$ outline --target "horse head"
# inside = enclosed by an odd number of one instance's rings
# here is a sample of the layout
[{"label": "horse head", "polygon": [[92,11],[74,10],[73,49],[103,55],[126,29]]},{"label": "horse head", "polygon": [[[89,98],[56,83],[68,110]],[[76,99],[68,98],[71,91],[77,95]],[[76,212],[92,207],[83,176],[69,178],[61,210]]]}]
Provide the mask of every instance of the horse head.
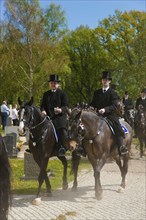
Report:
[{"label": "horse head", "polygon": [[28,101],[23,101],[19,98],[21,97],[18,98],[18,103],[20,107],[18,114],[19,114],[19,125],[18,129],[19,133],[21,136],[25,136],[26,134],[26,126],[27,128],[31,120],[32,115],[31,115],[32,113],[30,111],[31,108],[32,110],[33,98],[32,96],[31,99]]},{"label": "horse head", "polygon": [[73,109],[69,118],[69,149],[72,151],[76,149],[77,147],[82,145],[82,143],[83,139],[92,140],[97,136],[98,127],[98,123],[95,122],[98,122],[99,117],[96,113],[96,112],[92,110],[88,107],[87,110],[85,107],[84,109],[80,108],[75,108]]},{"label": "horse head", "polygon": [[82,112],[82,108],[81,110],[80,106],[78,106],[74,108],[71,112],[69,118],[69,130],[68,128],[69,133],[69,137],[68,146],[71,151],[75,150],[78,146],[78,145],[82,140],[81,134],[83,131],[84,130],[82,126],[81,127],[81,122],[80,117]]}]

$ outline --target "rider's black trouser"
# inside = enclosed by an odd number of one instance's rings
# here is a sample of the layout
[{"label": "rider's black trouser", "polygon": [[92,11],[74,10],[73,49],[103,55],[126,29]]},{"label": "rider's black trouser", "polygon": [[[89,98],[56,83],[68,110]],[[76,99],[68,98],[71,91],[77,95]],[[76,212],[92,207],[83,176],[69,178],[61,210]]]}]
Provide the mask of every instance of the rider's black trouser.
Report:
[{"label": "rider's black trouser", "polygon": [[67,129],[65,128],[59,128],[58,130],[57,128],[58,140],[58,144],[59,148],[62,146],[66,148],[67,140],[68,136]]}]

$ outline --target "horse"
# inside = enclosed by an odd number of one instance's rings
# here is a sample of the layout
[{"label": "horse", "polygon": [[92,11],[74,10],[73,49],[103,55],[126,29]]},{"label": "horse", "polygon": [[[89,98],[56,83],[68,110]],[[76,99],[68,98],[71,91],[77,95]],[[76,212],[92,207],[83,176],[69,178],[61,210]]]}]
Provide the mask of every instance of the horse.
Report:
[{"label": "horse", "polygon": [[134,121],[135,113],[135,109],[128,109],[126,110],[125,110],[124,114],[124,118],[127,123],[132,127],[133,130],[134,128]]},{"label": "horse", "polygon": [[138,110],[135,117],[134,122],[135,132],[140,144],[140,157],[141,159],[143,155],[144,157],[144,147],[146,150],[146,111],[142,105],[139,105],[138,108]]},{"label": "horse", "polygon": [[40,172],[38,178],[38,188],[37,192],[36,197],[32,202],[32,204],[37,205],[41,204],[41,199],[40,194],[42,185],[45,180],[46,186],[47,195],[50,196],[52,195],[51,191],[51,187],[49,179],[47,175],[46,169],[50,158],[54,156],[57,156],[57,157],[62,163],[64,169],[63,170],[63,180],[62,187],[65,191],[68,187],[67,178],[67,160],[65,156],[58,156],[58,152],[57,145],[57,135],[53,124],[50,118],[47,117],[43,115],[39,108],[33,105],[33,98],[30,99],[30,101],[23,101],[22,102],[20,98],[18,98],[18,102],[20,106],[19,115],[19,126],[18,130],[21,135],[23,134],[24,130],[28,129],[29,131],[29,141],[28,145],[31,152],[35,161],[38,165],[40,169]]},{"label": "horse", "polygon": [[129,156],[132,140],[132,129],[130,125],[121,118],[120,121],[128,133],[125,134],[124,143],[128,149],[128,153],[121,157],[119,154],[118,148],[116,142],[116,138],[111,127],[103,117],[98,115],[94,110],[90,109],[74,108],[71,112],[69,119],[69,139],[68,143],[69,147],[72,151],[82,145],[84,148],[88,157],[89,162],[90,162],[93,168],[94,175],[95,181],[95,196],[99,201],[103,196],[103,192],[100,180],[100,173],[102,168],[106,162],[108,158],[113,158],[119,167],[121,174],[122,180],[118,192],[124,191],[126,185],[125,181],[126,175],[128,171],[128,166]]},{"label": "horse", "polygon": [[0,134],[0,219],[3,220],[7,220],[8,218],[8,214],[9,208],[11,205],[11,170],[10,163],[9,163],[7,151],[5,143],[2,136]]}]

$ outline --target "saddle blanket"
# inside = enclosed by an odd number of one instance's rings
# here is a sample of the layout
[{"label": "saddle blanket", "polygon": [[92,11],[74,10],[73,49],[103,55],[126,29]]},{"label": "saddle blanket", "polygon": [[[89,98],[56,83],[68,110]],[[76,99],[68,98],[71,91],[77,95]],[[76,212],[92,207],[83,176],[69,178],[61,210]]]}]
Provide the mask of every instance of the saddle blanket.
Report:
[{"label": "saddle blanket", "polygon": [[121,124],[121,126],[125,134],[129,133],[128,132],[128,130],[125,125]]},{"label": "saddle blanket", "polygon": [[[104,119],[108,125],[114,135],[115,135],[115,134],[114,130],[112,126],[109,122],[108,120]],[[126,126],[120,123],[121,126],[125,134],[129,133],[128,132],[128,130]]]}]

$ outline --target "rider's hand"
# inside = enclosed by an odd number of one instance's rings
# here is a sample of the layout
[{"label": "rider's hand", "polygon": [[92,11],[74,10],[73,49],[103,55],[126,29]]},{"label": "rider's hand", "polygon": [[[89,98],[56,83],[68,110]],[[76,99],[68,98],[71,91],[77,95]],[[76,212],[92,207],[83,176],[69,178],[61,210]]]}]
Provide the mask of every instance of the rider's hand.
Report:
[{"label": "rider's hand", "polygon": [[104,114],[105,113],[105,109],[103,108],[97,111],[101,114]]},{"label": "rider's hand", "polygon": [[58,107],[54,108],[55,115],[56,114],[58,114],[62,112],[62,109]]},{"label": "rider's hand", "polygon": [[42,114],[46,116],[47,115],[46,111],[42,111]]}]

